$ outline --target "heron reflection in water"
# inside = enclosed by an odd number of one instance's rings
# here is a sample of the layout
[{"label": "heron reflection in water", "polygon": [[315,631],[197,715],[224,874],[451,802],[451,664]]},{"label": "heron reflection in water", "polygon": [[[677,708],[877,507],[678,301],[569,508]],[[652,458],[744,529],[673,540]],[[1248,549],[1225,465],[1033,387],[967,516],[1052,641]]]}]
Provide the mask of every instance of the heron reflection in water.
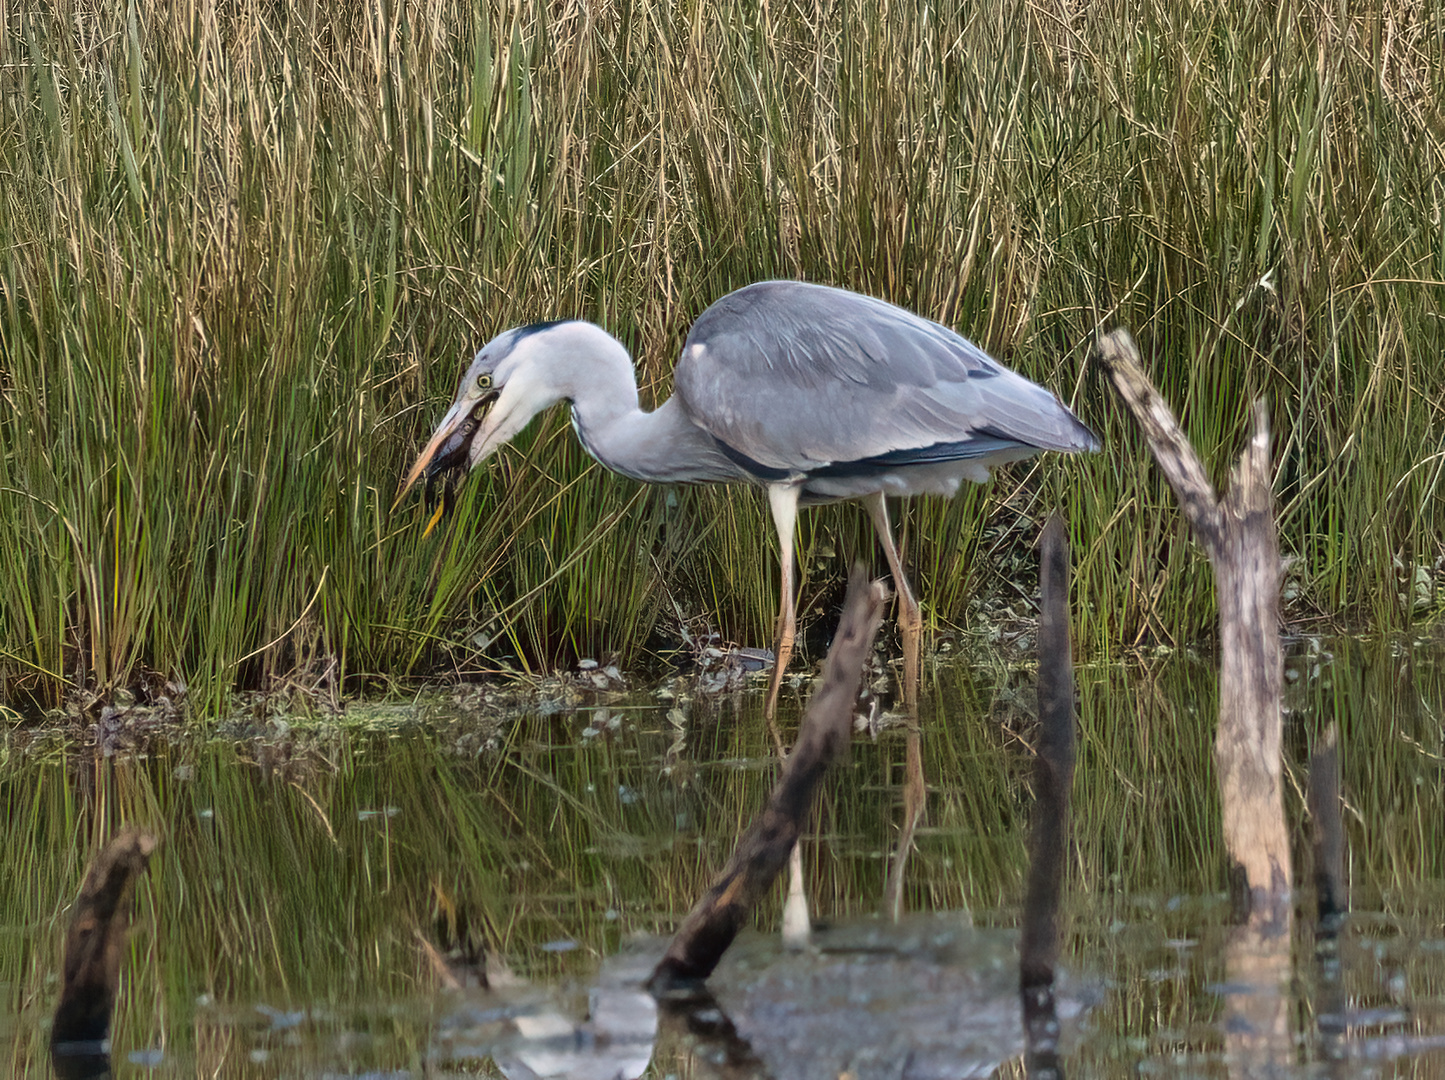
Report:
[{"label": "heron reflection in water", "polygon": [[792,281],[767,281],[731,292],[705,310],[692,326],[674,373],[674,395],[651,413],[641,410],[631,356],[618,340],[590,321],[568,320],[528,325],[503,332],[480,349],[463,377],[455,399],[405,479],[399,498],[425,473],[429,478],[456,466],[476,467],[545,409],[566,401],[582,447],[612,471],[646,483],[754,483],[765,488],[778,539],[781,577],[776,653],[765,712],[771,720],[795,638],[794,537],[798,507],[857,497],[864,502],[886,555],[898,598],[898,621],[904,654],[904,697],[911,711],[916,708],[922,619],[893,538],[885,497],[934,493],[953,496],[962,480],[985,482],[992,466],[1046,451],[1097,451],[1098,439],[1054,394],[999,364],[971,342],[941,325],[883,301],[837,288]]}]

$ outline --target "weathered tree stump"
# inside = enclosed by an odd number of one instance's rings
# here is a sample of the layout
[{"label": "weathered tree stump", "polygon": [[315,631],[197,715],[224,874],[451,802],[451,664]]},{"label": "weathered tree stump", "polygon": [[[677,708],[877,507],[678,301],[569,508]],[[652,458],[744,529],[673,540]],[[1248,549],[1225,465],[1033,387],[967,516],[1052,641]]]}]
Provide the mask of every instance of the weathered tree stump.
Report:
[{"label": "weathered tree stump", "polygon": [[1253,922],[1288,927],[1291,890],[1290,848],[1282,804],[1281,765],[1281,707],[1282,659],[1277,618],[1281,568],[1272,508],[1268,419],[1264,400],[1254,402],[1252,435],[1231,475],[1228,494],[1221,498],[1215,493],[1204,468],[1171,411],[1142,370],[1138,350],[1127,330],[1116,330],[1099,340],[1099,353],[1120,394],[1144,432],[1155,459],[1174,490],[1194,534],[1210,559],[1216,583],[1220,624],[1220,713],[1214,749],[1223,811],[1223,829],[1236,889],[1237,908]]}]

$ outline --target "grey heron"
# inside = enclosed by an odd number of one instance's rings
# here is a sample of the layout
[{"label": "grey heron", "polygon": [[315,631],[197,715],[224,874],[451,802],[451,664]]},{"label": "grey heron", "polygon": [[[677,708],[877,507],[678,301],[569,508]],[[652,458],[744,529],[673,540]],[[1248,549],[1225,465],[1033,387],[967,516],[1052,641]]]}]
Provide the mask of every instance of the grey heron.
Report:
[{"label": "grey heron", "polygon": [[796,281],[766,281],[738,289],[715,302],[696,319],[675,368],[673,395],[651,413],[641,410],[631,356],[621,342],[597,325],[579,319],[540,323],[503,331],[477,352],[450,407],[405,478],[398,500],[423,476],[463,466],[474,469],[541,411],[567,401],[582,447],[610,470],[647,483],[748,482],[765,487],[778,538],[781,579],[775,662],[765,711],[771,720],[795,636],[794,537],[798,507],[848,498],[863,499],[887,559],[898,596],[906,701],[916,705],[922,618],[894,542],[885,497],[955,493],[962,480],[985,482],[992,466],[1046,451],[1097,451],[1098,439],[1054,394],[999,364],[971,342],[937,323],[881,300],[841,289]]}]

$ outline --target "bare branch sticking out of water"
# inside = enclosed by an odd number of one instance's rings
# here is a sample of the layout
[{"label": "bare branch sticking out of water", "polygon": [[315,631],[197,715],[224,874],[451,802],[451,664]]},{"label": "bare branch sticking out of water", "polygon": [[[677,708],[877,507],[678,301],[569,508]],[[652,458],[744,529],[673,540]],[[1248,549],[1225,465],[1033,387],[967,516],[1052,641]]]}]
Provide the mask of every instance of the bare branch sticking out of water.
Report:
[{"label": "bare branch sticking out of water", "polygon": [[65,1079],[108,1075],[108,1032],[118,984],[120,965],[130,923],[130,904],[135,879],[144,872],[157,843],[153,834],[130,826],[117,834],[95,859],[86,876],[76,902],[66,938],[63,962],[63,984],[51,1031],[51,1055],[56,1074]]},{"label": "bare branch sticking out of water", "polygon": [[1263,399],[1254,402],[1252,434],[1231,476],[1229,493],[1222,499],[1216,496],[1201,462],[1166,404],[1143,371],[1137,347],[1128,332],[1120,328],[1099,341],[1099,355],[1149,442],[1154,458],[1172,486],[1195,535],[1207,552],[1215,575],[1220,624],[1220,714],[1215,743],[1225,838],[1236,878],[1245,886],[1236,898],[1241,915],[1287,929],[1290,914],[1291,870],[1289,839],[1283,811],[1281,778],[1282,670],[1278,612],[1281,569],[1272,504],[1268,418]]},{"label": "bare branch sticking out of water", "polygon": [[864,663],[870,654],[889,591],[881,581],[869,582],[861,565],[852,572],[843,614],[828,655],[823,677],[807,708],[800,732],[766,807],[742,838],[719,878],[688,915],[647,984],[657,995],[707,979],[766,889],[785,866],[828,766],[847,752],[850,743],[853,713]]}]

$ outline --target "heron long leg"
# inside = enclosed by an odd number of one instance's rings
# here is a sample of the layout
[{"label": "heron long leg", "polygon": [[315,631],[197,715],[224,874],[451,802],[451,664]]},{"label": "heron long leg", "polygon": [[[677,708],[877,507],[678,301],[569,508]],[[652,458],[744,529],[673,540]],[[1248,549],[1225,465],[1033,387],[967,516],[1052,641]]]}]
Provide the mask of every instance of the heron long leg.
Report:
[{"label": "heron long leg", "polygon": [[903,818],[896,850],[890,864],[884,892],[884,908],[895,922],[902,914],[902,886],[905,868],[913,846],[914,835],[926,809],[926,781],[922,763],[918,705],[922,619],[920,609],[908,583],[892,533],[884,494],[876,493],[867,497],[865,501],[889,564],[898,596],[898,621],[904,653],[904,700],[909,719],[906,739]]},{"label": "heron long leg", "polygon": [[[778,535],[781,573],[780,606],[775,635],[775,662],[765,707],[765,717],[772,732],[780,759],[786,756],[774,718],[782,678],[791,655],[796,627],[794,571],[796,522],[801,483],[771,484],[768,489],[770,508]],[[811,923],[802,877],[801,847],[795,844],[789,858],[789,891],[784,911],[782,934],[784,946],[800,950],[808,945]]]},{"label": "heron long leg", "polygon": [[768,486],[770,508],[778,536],[781,573],[780,606],[775,635],[775,662],[765,708],[765,717],[771,725],[774,716],[782,678],[792,652],[796,628],[794,568],[794,538],[801,483],[779,483]]},{"label": "heron long leg", "polygon": [[865,498],[865,503],[889,564],[898,598],[898,623],[904,654],[903,688],[905,705],[910,717],[916,720],[918,701],[922,620],[920,607],[912,591],[901,563],[901,559],[893,538],[885,497],[882,493],[874,493]]},{"label": "heron long leg", "polygon": [[811,922],[806,892],[804,887],[800,843],[795,843],[790,855],[789,870],[789,891],[784,907],[781,936],[785,948],[799,950],[806,948],[810,942]]}]

